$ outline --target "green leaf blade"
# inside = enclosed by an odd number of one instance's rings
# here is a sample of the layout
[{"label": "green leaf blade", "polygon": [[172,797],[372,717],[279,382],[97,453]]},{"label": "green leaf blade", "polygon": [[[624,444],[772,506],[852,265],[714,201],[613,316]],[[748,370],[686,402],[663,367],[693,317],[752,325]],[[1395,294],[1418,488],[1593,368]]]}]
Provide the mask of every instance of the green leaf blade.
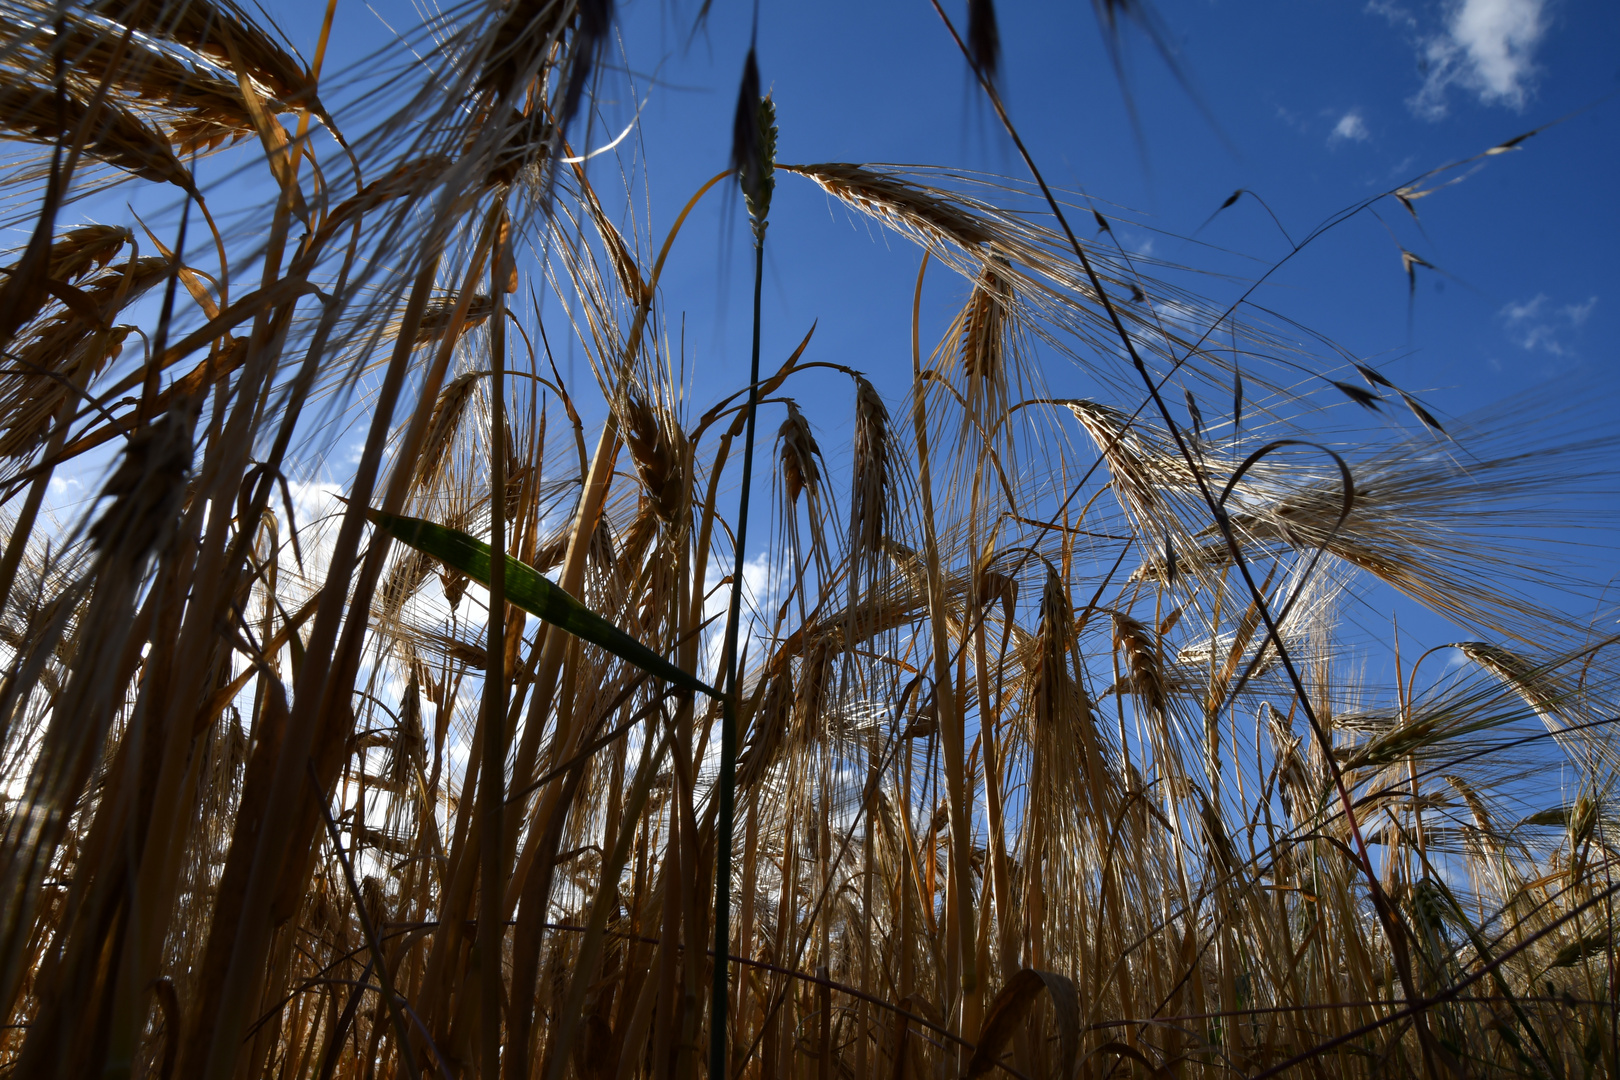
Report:
[{"label": "green leaf blade", "polygon": [[[507,554],[505,581],[506,601],[536,617],[610,653],[648,673],[684,688],[718,698],[720,692],[678,667],[593,611],[528,565]],[[490,546],[463,532],[424,520],[367,509],[368,519],[394,539],[434,558],[488,588],[492,563]]]}]

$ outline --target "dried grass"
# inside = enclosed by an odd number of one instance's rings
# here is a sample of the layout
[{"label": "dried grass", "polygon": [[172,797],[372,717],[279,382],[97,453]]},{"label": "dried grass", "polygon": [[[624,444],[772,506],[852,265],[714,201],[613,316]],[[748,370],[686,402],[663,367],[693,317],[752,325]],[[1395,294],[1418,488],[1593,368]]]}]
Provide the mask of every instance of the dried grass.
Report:
[{"label": "dried grass", "polygon": [[[1355,493],[1319,451],[1267,450],[1230,484],[1223,530],[1199,490],[1221,491],[1256,447],[1309,434],[1320,416],[1286,387],[1333,373],[1242,312],[1218,309],[1089,244],[1095,279],[1005,180],[868,165],[781,166],[956,270],[967,299],[945,326],[925,326],[919,274],[908,423],[897,428],[875,381],[801,349],[759,384],[760,409],[776,424],[766,580],[729,581],[744,388],[681,380],[657,278],[674,245],[625,226],[582,171],[557,170],[567,120],[592,95],[612,8],[593,0],[474,5],[441,13],[437,71],[352,139],[318,103],[312,68],[234,3],[107,0],[67,10],[62,42],[34,2],[0,19],[0,126],[18,142],[0,169],[40,177],[38,146],[65,147],[100,94],[83,152],[121,172],[73,183],[191,185],[175,152],[216,152],[268,178],[276,195],[199,270],[191,248],[144,258],[125,225],[43,228],[30,258],[54,283],[19,312],[0,386],[0,450],[10,462],[0,582],[0,1069],[17,1076],[666,1078],[699,1075],[708,1033],[722,1026],[732,1077],[1024,1075],[1261,1075],[1284,1066],[1340,1076],[1593,1075],[1620,1070],[1613,1030],[1616,644],[1546,603],[1550,549],[1513,532],[1563,480],[1575,492],[1612,470],[1609,440],[1502,449],[1527,427],[1343,448]],[[708,1011],[719,813],[714,762],[723,711],[570,634],[497,604],[463,572],[371,531],[368,506],[489,537],[669,662],[713,681],[725,601],[740,592],[747,623],[735,709],[740,744],[730,980],[718,1022]],[[1468,630],[1452,666],[1367,638],[1339,600],[1366,582],[1385,582]],[[93,502],[59,523],[43,498],[58,468],[100,445],[114,456]],[[1180,440],[1147,410],[1113,318],[1197,416]],[[852,378],[850,458],[817,443],[838,419],[809,388],[822,367]],[[348,422],[364,421],[339,503],[302,484]],[[548,357],[569,332],[597,376],[600,399],[574,402]],[[1048,396],[1042,366],[1075,359],[1087,399]],[[758,238],[764,236],[767,147],[746,141]],[[978,63],[995,57],[994,10],[975,2]],[[63,97],[39,58],[77,57]],[[1217,358],[1198,344],[1217,325],[1233,347]],[[281,126],[260,113],[296,112],[299,151]],[[340,189],[315,159],[352,162]],[[1136,299],[1110,311],[1096,285]]]}]

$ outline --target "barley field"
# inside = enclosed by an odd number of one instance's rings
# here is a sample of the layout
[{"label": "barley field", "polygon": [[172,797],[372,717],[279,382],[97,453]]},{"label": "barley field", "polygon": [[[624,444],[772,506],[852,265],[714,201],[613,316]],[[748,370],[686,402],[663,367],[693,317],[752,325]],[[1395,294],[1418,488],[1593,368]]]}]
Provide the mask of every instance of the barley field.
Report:
[{"label": "barley field", "polygon": [[[15,236],[0,291],[0,1076],[30,1078],[633,1080],[637,1078],[1594,1077],[1618,1074],[1616,614],[1593,549],[1563,542],[1584,519],[1566,496],[1613,488],[1614,434],[1509,413],[1455,423],[1430,397],[1326,345],[1314,351],[1258,306],[1210,301],[1115,243],[1106,211],[1054,188],[1018,140],[1006,178],[925,166],[777,161],[777,114],[751,52],[738,97],[732,161],[685,204],[730,199],[751,253],[752,380],[696,379],[661,283],[692,237],[623,210],[637,195],[575,145],[615,23],[606,0],[465,1],[402,27],[389,96],[327,95],[330,7],[314,52],[298,53],[266,14],[232,0],[7,0],[0,12],[0,212]],[[806,186],[914,257],[898,396],[808,335],[787,355],[760,347],[772,194]],[[994,9],[938,10],[996,130],[1021,138],[999,94]],[[1447,645],[1415,653],[1346,598],[1377,586],[1455,627]],[[1486,146],[1368,200],[1397,215],[1504,149]],[[337,426],[359,433],[341,484],[312,502],[308,468]],[[84,200],[167,199],[165,223],[89,224]],[[52,478],[91,482],[96,498],[58,508]],[[1086,397],[1048,388],[1057,364],[1080,371]],[[564,381],[554,357],[567,343],[589,374]],[[960,295],[944,322],[924,291]],[[1104,2],[1101,34],[1136,5]]]}]

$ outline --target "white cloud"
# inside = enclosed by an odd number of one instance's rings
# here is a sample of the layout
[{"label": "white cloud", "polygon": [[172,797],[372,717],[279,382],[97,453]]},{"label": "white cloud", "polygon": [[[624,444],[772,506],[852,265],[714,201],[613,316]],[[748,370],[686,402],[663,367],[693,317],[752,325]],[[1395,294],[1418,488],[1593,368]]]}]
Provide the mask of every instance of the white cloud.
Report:
[{"label": "white cloud", "polygon": [[1393,27],[1417,30],[1420,24],[1410,10],[1390,0],[1369,0],[1366,11],[1382,16],[1388,20]]},{"label": "white cloud", "polygon": [[1541,310],[1548,299],[1545,294],[1540,294],[1525,303],[1509,303],[1502,310],[1501,314],[1511,323],[1520,322],[1538,317]]},{"label": "white cloud", "polygon": [[1590,315],[1597,301],[1597,297],[1593,296],[1581,304],[1569,304],[1560,308],[1560,313],[1568,319],[1572,326],[1580,327]]},{"label": "white cloud", "polygon": [[1569,350],[1565,340],[1569,332],[1579,329],[1588,319],[1599,299],[1594,295],[1584,302],[1565,304],[1549,311],[1549,298],[1544,294],[1539,294],[1527,301],[1508,303],[1500,312],[1511,338],[1527,351],[1540,351],[1559,356],[1565,355]]},{"label": "white cloud", "polygon": [[[741,617],[739,653],[753,662],[758,649],[770,646],[759,639],[770,632],[774,607],[787,582],[789,566],[773,562],[768,552],[761,552],[744,562],[743,573],[744,602]],[[714,590],[704,601],[704,617],[712,619],[703,635],[704,669],[716,683],[721,679],[719,668],[724,640],[726,615],[731,599],[731,588]]]},{"label": "white cloud", "polygon": [[1444,31],[1423,41],[1420,49],[1428,71],[1422,89],[1408,102],[1416,114],[1434,120],[1446,116],[1448,91],[1454,86],[1473,93],[1485,104],[1501,104],[1517,110],[1524,106],[1536,68],[1533,54],[1547,31],[1546,0],[1452,0],[1447,9]]},{"label": "white cloud", "polygon": [[1371,138],[1371,134],[1359,109],[1351,109],[1339,119],[1329,137],[1328,142],[1330,146],[1346,141],[1365,142]]},{"label": "white cloud", "polygon": [[347,490],[347,486],[329,481],[291,481],[288,485],[298,528],[303,529],[318,519],[340,515],[345,509],[343,497]]}]

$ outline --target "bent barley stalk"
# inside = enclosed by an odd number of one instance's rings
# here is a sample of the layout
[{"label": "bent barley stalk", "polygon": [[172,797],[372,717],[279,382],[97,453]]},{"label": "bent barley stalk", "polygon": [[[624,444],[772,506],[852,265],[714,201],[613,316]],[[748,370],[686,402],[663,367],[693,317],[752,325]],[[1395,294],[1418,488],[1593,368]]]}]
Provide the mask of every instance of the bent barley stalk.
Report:
[{"label": "bent barley stalk", "polygon": [[[774,165],[774,112],[749,58],[733,169],[702,186],[663,237],[592,185],[575,149],[614,29],[605,0],[542,0],[453,6],[382,60],[421,74],[419,86],[342,98],[321,75],[329,18],[312,62],[230,0],[18,0],[0,19],[0,168],[28,248],[5,258],[8,341],[0,398],[0,1071],[21,1077],[600,1080],[869,1076],[1261,1075],[1302,1064],[1329,1076],[1620,1074],[1613,1021],[1620,646],[1576,600],[1597,572],[1554,542],[1548,508],[1612,482],[1613,436],[1547,438],[1534,417],[1446,424],[1370,369],[1335,371],[1244,304],[1224,310],[1040,222],[1015,182],[872,164]],[[691,208],[734,174],[762,250],[772,184],[810,184],[919,250],[909,385],[818,357],[811,336],[738,386],[693,381],[659,283]],[[141,186],[233,201],[201,257],[136,221],[71,222],[78,195]],[[1321,454],[1301,373],[1353,399],[1397,393],[1414,408],[1413,430]],[[1359,583],[1384,582],[1459,629],[1416,659],[1344,612]],[[1180,431],[1148,397],[1120,335],[1188,401],[1194,430]],[[821,450],[836,422],[816,378],[852,383],[850,458]],[[756,423],[776,424],[772,499],[748,499]],[[602,396],[576,400],[552,358],[564,346],[585,355]],[[994,6],[974,0],[966,49],[994,74]],[[83,505],[53,494],[68,462],[106,472]],[[1076,362],[1082,397],[1051,397],[1042,361]],[[233,179],[198,192],[181,158],[206,153]],[[364,419],[353,463],[344,465],[334,433]],[[924,321],[943,282],[955,317]]]}]

